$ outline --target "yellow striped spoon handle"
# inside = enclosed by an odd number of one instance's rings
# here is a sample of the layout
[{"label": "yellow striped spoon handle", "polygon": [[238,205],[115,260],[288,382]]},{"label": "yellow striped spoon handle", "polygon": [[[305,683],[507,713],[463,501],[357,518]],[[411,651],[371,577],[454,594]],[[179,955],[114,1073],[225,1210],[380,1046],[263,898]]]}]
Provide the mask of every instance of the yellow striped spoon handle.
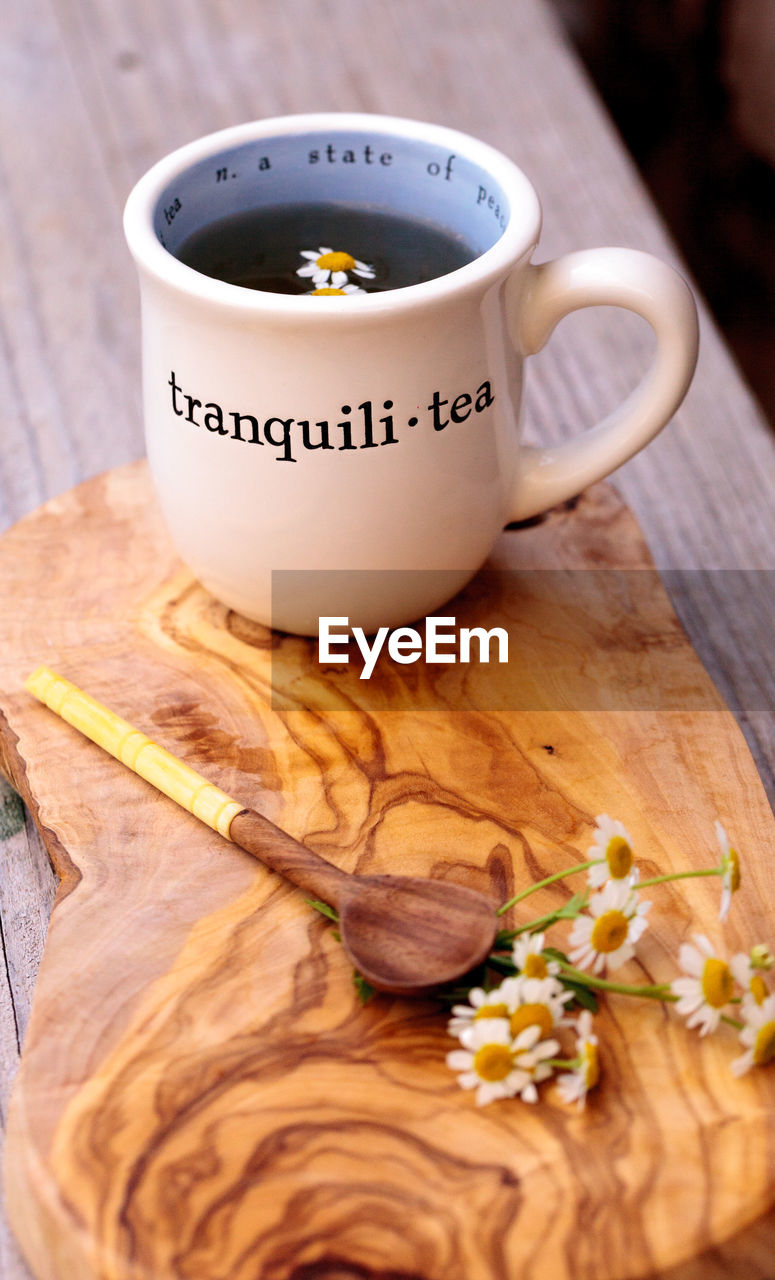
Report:
[{"label": "yellow striped spoon handle", "polygon": [[228,840],[232,819],[246,807],[233,799],[115,713],[45,666],[41,666],[25,680],[25,688],[47,707],[152,785]]}]

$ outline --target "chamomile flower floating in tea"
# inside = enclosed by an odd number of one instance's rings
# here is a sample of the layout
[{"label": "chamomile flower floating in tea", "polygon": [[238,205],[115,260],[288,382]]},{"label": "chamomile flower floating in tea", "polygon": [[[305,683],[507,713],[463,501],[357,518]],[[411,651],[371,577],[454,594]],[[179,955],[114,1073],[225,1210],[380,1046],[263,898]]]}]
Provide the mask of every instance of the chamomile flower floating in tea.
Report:
[{"label": "chamomile flower floating in tea", "polygon": [[357,293],[362,294],[366,291],[355,284],[348,284],[342,287],[322,287],[314,289],[310,292],[310,296],[345,296]]},{"label": "chamomile flower floating in tea", "polygon": [[365,279],[373,279],[375,275],[373,268],[367,264],[353,257],[350,253],[321,246],[318,250],[301,250],[301,255],[306,261],[295,273],[301,277],[311,277],[316,287],[328,284],[334,288],[341,288],[349,282],[351,273]]}]

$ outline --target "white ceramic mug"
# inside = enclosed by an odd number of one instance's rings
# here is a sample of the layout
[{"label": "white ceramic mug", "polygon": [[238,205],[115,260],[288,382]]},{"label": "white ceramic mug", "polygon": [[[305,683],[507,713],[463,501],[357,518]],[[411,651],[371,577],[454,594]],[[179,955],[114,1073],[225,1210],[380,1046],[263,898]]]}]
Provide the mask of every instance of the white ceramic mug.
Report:
[{"label": "white ceramic mug", "polygon": [[[148,456],[162,510],[180,555],[201,582],[228,606],[260,622],[295,633],[315,634],[320,615],[344,615],[368,633],[428,615],[459,590],[484,562],[505,524],[540,513],[609,473],[649,442],[671,417],[687,390],[697,357],[697,315],[689,289],[673,268],[642,252],[620,248],[586,249],[538,266],[530,264],[542,221],[537,195],[523,173],[503,155],[475,139],[436,125],[361,114],[313,114],[265,120],[224,130],[183,147],[156,164],[135,186],[125,208],[125,232],[141,276],[144,394]],[[469,264],[427,282],[380,293],[343,296],[294,296],[246,289],[199,273],[174,256],[186,237],[230,213],[298,201],[346,203],[397,212],[440,226],[463,238],[475,255]],[[540,349],[562,316],[578,308],[598,304],[622,306],[648,319],[658,339],[654,362],[645,379],[618,411],[576,440],[544,451],[520,444],[523,357]],[[298,592],[283,592],[283,608],[272,607],[272,573],[300,569]]]}]

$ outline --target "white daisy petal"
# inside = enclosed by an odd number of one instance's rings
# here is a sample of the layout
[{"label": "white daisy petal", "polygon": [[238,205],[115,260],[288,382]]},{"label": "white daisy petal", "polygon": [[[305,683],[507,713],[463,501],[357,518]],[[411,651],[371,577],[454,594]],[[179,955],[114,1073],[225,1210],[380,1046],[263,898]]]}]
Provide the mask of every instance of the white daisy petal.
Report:
[{"label": "white daisy petal", "polygon": [[532,1049],[541,1036],[541,1027],[537,1024],[532,1024],[526,1028],[518,1035],[514,1041],[514,1049],[518,1052],[526,1051]]},{"label": "white daisy petal", "polygon": [[499,1086],[500,1082],[488,1082],[478,1084],[475,1100],[477,1106],[482,1106],[494,1101],[503,1096],[502,1090]]},{"label": "white daisy petal", "polygon": [[707,956],[701,953],[699,949],[691,944],[685,943],[679,947],[679,964],[682,970],[694,978],[699,977],[702,973]]},{"label": "white daisy petal", "polygon": [[742,953],[737,953],[731,957],[729,964],[730,968],[735,979],[739,986],[746,990],[749,988],[753,972],[749,955]]},{"label": "white daisy petal", "polygon": [[462,1088],[469,1090],[477,1088],[480,1083],[480,1077],[474,1072],[467,1072],[458,1076],[458,1082]]},{"label": "white daisy petal", "polygon": [[551,1039],[542,1042],[534,1047],[531,1055],[537,1065],[544,1059],[555,1057],[560,1053],[560,1043],[555,1039]]},{"label": "white daisy petal", "polygon": [[459,1034],[460,1043],[467,1049],[475,1051],[486,1044],[510,1045],[512,1040],[507,1019],[494,1017],[476,1021],[461,1030]]},{"label": "white daisy petal", "polygon": [[446,1055],[446,1061],[451,1070],[456,1071],[467,1071],[471,1066],[473,1060],[473,1056],[470,1052],[462,1050],[454,1050]]},{"label": "white daisy petal", "polygon": [[715,956],[715,951],[707,936],[700,934],[694,934],[693,936],[697,946],[707,957],[711,957]]},{"label": "white daisy petal", "polygon": [[605,884],[609,877],[607,864],[605,860],[601,860],[588,870],[588,883],[591,888],[600,888]]},{"label": "white daisy petal", "polygon": [[753,1050],[750,1049],[741,1056],[730,1063],[730,1069],[735,1076],[740,1076],[744,1074],[754,1066],[754,1059]]}]

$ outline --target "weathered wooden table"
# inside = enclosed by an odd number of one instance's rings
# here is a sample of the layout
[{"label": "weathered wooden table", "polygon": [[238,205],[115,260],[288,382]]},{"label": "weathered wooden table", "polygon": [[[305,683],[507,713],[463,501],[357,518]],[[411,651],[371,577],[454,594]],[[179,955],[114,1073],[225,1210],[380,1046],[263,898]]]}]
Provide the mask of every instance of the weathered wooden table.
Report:
[{"label": "weathered wooden table", "polygon": [[[546,215],[540,257],[597,244],[632,245],[673,260],[677,257],[618,138],[542,0],[443,0],[380,2],[376,0],[271,0],[193,5],[187,1],[109,0],[94,6],[82,0],[9,0],[3,9],[0,135],[0,293],[3,305],[2,388],[4,407],[0,449],[0,528],[6,527],[57,492],[142,453],[136,278],[121,233],[121,207],[133,181],[158,157],[189,139],[241,120],[307,110],[365,110],[438,121],[480,136],[510,155],[535,180]],[[688,399],[662,438],[617,474],[616,485],[637,515],[687,631],[746,734],[769,795],[775,795],[775,686],[772,673],[773,561],[775,557],[775,449],[771,435],[710,319],[703,314],[700,365]],[[531,437],[549,441],[577,431],[620,400],[648,362],[650,336],[638,320],[601,311],[570,318],[532,366],[527,392]],[[38,835],[13,794],[0,783],[0,917],[4,964],[0,966],[0,1105],[5,1106],[23,1038],[55,883]],[[0,1274],[8,1280],[29,1276],[9,1234],[0,1221]]]}]

